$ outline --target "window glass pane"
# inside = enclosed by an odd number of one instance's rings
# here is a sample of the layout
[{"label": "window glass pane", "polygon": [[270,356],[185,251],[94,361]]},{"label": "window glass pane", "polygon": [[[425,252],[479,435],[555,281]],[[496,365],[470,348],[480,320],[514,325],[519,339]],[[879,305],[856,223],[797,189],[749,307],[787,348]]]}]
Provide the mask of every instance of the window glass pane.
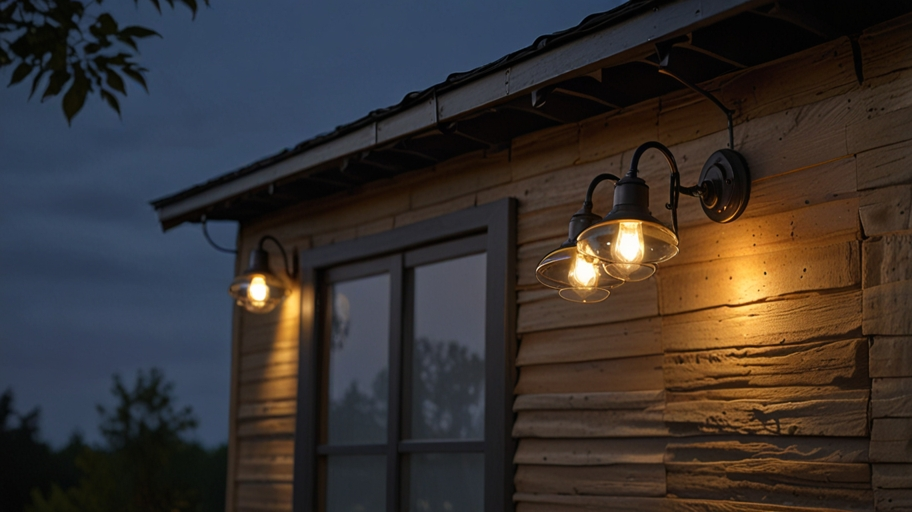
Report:
[{"label": "window glass pane", "polygon": [[479,254],[414,268],[414,336],[412,352],[412,386],[411,438],[483,439],[484,435],[484,375],[486,254]]},{"label": "window glass pane", "polygon": [[411,512],[473,512],[484,510],[483,499],[484,471],[484,456],[480,453],[469,453],[465,454],[451,453],[442,454],[429,453],[427,454],[414,454],[410,458],[408,509]]},{"label": "window glass pane", "polygon": [[329,366],[329,401],[327,442],[331,444],[358,444],[385,443],[387,428],[390,278],[387,274],[332,284],[330,296],[332,307]]},{"label": "window glass pane", "polygon": [[357,512],[380,511],[385,510],[386,485],[386,456],[328,456],[327,463],[326,512]]}]

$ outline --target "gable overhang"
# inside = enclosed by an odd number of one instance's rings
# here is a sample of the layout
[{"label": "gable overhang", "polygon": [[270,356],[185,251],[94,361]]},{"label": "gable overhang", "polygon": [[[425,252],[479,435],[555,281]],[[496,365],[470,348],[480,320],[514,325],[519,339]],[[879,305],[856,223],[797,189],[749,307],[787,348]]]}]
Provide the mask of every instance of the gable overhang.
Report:
[{"label": "gable overhang", "polygon": [[678,81],[658,73],[657,45],[692,82],[702,82],[768,62],[839,37],[855,35],[862,28],[912,10],[912,6],[901,0],[869,6],[854,0],[676,0],[632,0],[609,12],[590,16],[575,28],[539,38],[533,45],[473,71],[452,75],[444,82],[421,92],[409,94],[400,104],[382,110],[228,174],[152,202],[163,229],[204,219],[246,221],[299,202],[330,196],[374,181],[430,166],[465,153],[504,150],[514,137],[627,107],[683,88]]}]

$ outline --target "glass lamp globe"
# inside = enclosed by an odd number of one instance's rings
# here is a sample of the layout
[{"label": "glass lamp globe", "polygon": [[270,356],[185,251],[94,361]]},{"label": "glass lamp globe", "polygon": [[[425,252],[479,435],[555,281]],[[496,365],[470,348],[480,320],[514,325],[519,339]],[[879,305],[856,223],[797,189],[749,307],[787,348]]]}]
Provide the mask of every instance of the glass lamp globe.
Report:
[{"label": "glass lamp globe", "polygon": [[268,263],[268,253],[261,249],[256,249],[251,252],[249,268],[233,280],[229,288],[229,294],[236,300],[236,304],[243,307],[248,311],[254,313],[267,313],[273,310],[290,292],[288,284],[281,278],[271,272]]},{"label": "glass lamp globe", "polygon": [[546,286],[557,290],[560,296],[568,301],[583,303],[594,303],[604,301],[610,294],[610,289],[615,288],[623,284],[623,280],[618,279],[607,273],[603,265],[597,259],[578,253],[575,243],[566,243],[543,258],[536,269],[536,276],[539,282]]}]

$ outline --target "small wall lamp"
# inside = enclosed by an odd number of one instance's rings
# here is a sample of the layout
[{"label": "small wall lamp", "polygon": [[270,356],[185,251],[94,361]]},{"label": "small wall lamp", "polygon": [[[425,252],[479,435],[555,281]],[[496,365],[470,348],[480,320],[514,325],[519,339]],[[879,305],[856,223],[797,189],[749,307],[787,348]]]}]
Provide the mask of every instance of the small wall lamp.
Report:
[{"label": "small wall lamp", "polygon": [[[723,149],[713,153],[704,166],[696,186],[682,188],[678,170],[673,154],[662,144],[653,141],[643,144],[634,152],[629,172],[622,178],[607,174],[596,176],[590,184],[582,208],[571,218],[568,240],[544,257],[536,269],[536,277],[544,285],[558,290],[561,297],[567,300],[584,303],[600,302],[608,297],[611,289],[624,283],[645,280],[653,275],[657,264],[668,260],[678,253],[677,207],[680,193],[700,198],[704,212],[714,221],[724,223],[736,220],[746,208],[750,192],[749,170],[743,157],[732,149]],[[666,206],[672,212],[672,228],[668,228],[649,212],[649,187],[638,175],[638,164],[643,153],[650,149],[659,150],[664,155],[670,169],[670,199]],[[613,209],[603,219],[592,213],[592,195],[596,186],[606,179],[615,182]]]},{"label": "small wall lamp", "polygon": [[267,234],[260,239],[257,248],[251,251],[248,268],[234,279],[229,288],[229,294],[236,299],[236,304],[253,313],[267,313],[274,309],[290,292],[290,285],[283,275],[277,275],[271,272],[269,262],[269,254],[264,248],[265,241],[272,241],[279,249],[282,255],[285,268],[283,269],[289,278],[293,278],[293,272],[289,265],[289,260],[284,248],[278,240]]}]

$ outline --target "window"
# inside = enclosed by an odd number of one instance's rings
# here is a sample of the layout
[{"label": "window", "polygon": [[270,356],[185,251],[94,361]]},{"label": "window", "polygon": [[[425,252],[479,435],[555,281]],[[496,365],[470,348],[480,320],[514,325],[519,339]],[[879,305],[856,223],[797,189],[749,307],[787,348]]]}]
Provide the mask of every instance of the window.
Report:
[{"label": "window", "polygon": [[295,461],[294,507],[296,511],[467,511],[512,509],[512,389],[515,382],[514,200],[505,200],[365,238],[302,253],[302,337]]}]

